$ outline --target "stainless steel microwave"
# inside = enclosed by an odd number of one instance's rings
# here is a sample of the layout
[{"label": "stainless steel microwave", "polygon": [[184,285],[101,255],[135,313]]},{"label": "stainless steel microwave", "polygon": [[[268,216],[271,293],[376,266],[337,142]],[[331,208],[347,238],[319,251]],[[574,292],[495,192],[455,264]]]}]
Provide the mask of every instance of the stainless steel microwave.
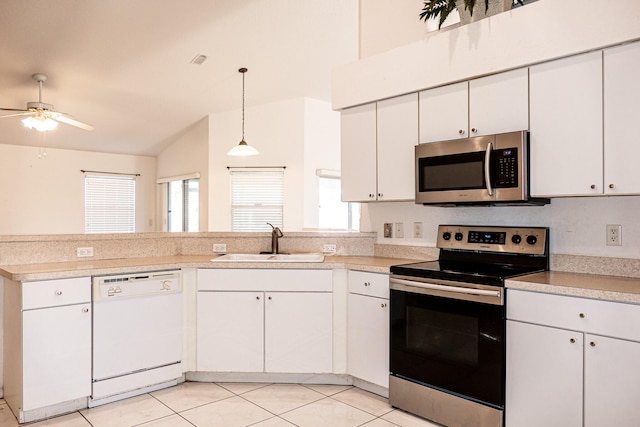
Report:
[{"label": "stainless steel microwave", "polygon": [[529,131],[514,132],[438,142],[421,144],[415,147],[415,201],[419,204],[450,205],[532,204],[537,205],[549,203],[549,199],[534,199],[529,197]]}]

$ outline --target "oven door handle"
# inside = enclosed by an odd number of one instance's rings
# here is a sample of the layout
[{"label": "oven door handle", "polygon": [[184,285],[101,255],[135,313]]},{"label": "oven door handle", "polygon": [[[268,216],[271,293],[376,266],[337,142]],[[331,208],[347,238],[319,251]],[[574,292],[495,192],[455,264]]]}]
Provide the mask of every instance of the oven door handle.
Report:
[{"label": "oven door handle", "polygon": [[490,175],[491,167],[490,163],[491,157],[491,153],[493,145],[490,141],[487,146],[485,154],[484,171],[486,186],[487,191],[489,196],[493,196],[494,192],[491,183],[491,173]]},{"label": "oven door handle", "polygon": [[430,290],[455,293],[469,295],[485,296],[501,298],[501,290],[491,290],[470,288],[455,286],[444,285],[412,281],[394,278],[390,278],[390,283],[395,284]]}]

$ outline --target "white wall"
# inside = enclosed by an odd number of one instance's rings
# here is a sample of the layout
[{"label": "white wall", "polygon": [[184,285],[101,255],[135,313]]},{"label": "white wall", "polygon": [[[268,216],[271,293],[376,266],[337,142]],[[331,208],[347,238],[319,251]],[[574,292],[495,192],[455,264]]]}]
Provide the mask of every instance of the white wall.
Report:
[{"label": "white wall", "polygon": [[230,231],[230,177],[228,167],[258,166],[262,167],[285,166],[284,230],[294,231],[317,227],[317,216],[318,202],[316,168],[339,169],[339,114],[331,110],[330,103],[307,98],[296,98],[247,108],[245,116],[245,140],[261,153],[257,156],[241,158],[227,156],[227,151],[241,140],[241,109],[209,115],[209,231]]},{"label": "white wall", "polygon": [[[209,119],[205,117],[188,128],[169,146],[160,153],[157,158],[157,178],[165,178],[191,174],[200,172],[199,193],[199,231],[208,231],[209,169],[208,165],[209,139]],[[162,204],[158,203],[157,217],[160,222],[164,215],[160,210]],[[163,224],[157,224],[157,231],[163,230]],[[162,200],[163,195],[158,193],[158,201]]]},{"label": "white wall", "polygon": [[55,149],[1,144],[0,149],[0,235],[31,234],[81,234],[85,232],[84,215],[84,174],[80,173],[81,169],[99,171],[142,174],[136,180],[136,232],[153,231],[155,222],[155,198],[156,158],[150,157]]},{"label": "white wall", "polygon": [[305,134],[304,151],[304,228],[317,228],[319,224],[319,178],[316,173],[316,169],[323,169],[340,170],[340,113],[331,110],[331,103],[305,98],[305,121],[304,130]]}]

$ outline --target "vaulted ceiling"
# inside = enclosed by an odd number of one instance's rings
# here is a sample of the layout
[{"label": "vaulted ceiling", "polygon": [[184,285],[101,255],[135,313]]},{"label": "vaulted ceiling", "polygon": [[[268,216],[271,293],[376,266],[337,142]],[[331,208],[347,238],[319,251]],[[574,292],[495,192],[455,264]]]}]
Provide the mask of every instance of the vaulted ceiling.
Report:
[{"label": "vaulted ceiling", "polygon": [[[25,108],[27,102],[38,100],[38,85],[30,76],[39,72],[49,76],[43,88],[43,101],[96,128],[92,133],[62,124],[53,131],[44,134],[22,127],[19,117],[0,119],[0,144],[30,145],[127,154],[156,155],[189,126],[212,113],[240,108],[242,91],[240,67],[246,67],[246,106],[290,98],[307,97],[330,101],[331,70],[338,65],[356,60],[358,47],[358,0],[3,0],[0,4],[0,107]],[[199,53],[208,57],[201,66],[189,62]]]}]

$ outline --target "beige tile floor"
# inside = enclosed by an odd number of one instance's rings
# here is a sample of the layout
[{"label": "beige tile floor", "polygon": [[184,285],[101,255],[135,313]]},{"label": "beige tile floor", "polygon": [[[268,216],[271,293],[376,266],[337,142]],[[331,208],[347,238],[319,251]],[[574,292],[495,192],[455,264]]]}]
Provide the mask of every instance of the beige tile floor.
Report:
[{"label": "beige tile floor", "polygon": [[[134,426],[157,427],[242,427],[246,426],[265,427],[354,427],[358,426],[375,427],[432,427],[437,425],[391,407],[384,398],[350,386],[247,383],[204,383],[188,382],[170,388],[31,424],[28,427],[130,427]],[[18,423],[4,401],[0,398],[0,427],[17,427]]]}]

